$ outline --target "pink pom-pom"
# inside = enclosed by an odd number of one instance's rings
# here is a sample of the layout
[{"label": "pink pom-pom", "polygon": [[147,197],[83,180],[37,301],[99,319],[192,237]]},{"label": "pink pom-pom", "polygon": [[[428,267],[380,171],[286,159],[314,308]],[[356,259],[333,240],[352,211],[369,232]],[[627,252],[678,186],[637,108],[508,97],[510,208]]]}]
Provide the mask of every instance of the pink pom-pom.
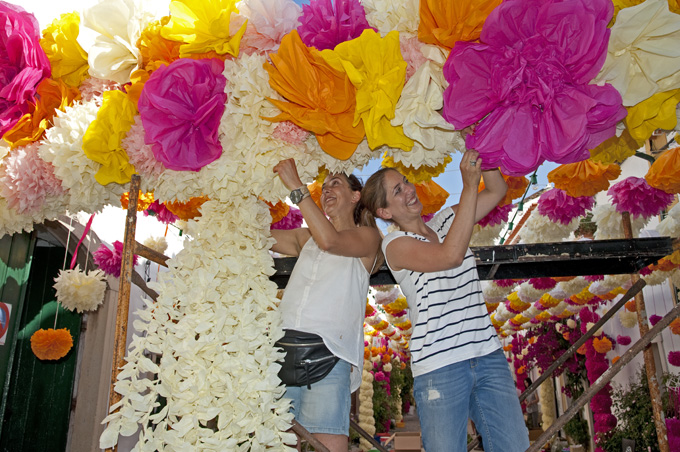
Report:
[{"label": "pink pom-pom", "polygon": [[159,176],[165,169],[163,163],[157,160],[152,150],[152,146],[145,143],[145,133],[141,118],[140,116],[137,116],[134,123],[129,130],[126,136],[121,143],[122,147],[126,150],[130,163],[134,165],[138,173],[142,176]]},{"label": "pink pom-pom", "polygon": [[649,322],[652,326],[656,325],[662,318],[661,316],[655,314],[653,315],[652,315],[648,318]]},{"label": "pink pom-pom", "polygon": [[[110,250],[106,245],[102,244],[100,246],[93,256],[95,263],[99,268],[107,274],[116,277],[120,277],[122,260],[123,243],[119,241],[113,242],[114,250]],[[133,265],[137,265],[138,260],[138,256],[134,254]]]},{"label": "pink pom-pom", "polygon": [[155,216],[159,222],[166,224],[171,224],[175,222],[179,217],[167,209],[165,205],[156,200],[144,211],[144,216]]},{"label": "pink pom-pom", "polygon": [[542,194],[538,201],[538,210],[540,214],[547,217],[553,221],[558,222],[565,225],[570,223],[575,218],[584,216],[586,212],[594,207],[594,197],[572,197],[566,194],[565,190],[554,188]]},{"label": "pink pom-pom", "polygon": [[300,228],[303,222],[303,217],[299,209],[292,207],[290,207],[287,215],[277,222],[271,225],[271,229],[275,229],[286,230]]},{"label": "pink pom-pom", "polygon": [[670,351],[668,355],[668,362],[672,365],[676,367],[680,367],[680,352],[676,351]]},{"label": "pink pom-pom", "polygon": [[297,30],[304,44],[309,47],[314,47],[320,50],[333,49],[340,43],[359,37],[365,29],[373,29],[367,22],[364,9],[358,0],[311,0],[309,4],[303,6],[303,13],[299,20],[301,24]]},{"label": "pink pom-pom", "polygon": [[532,278],[528,281],[535,289],[540,290],[548,290],[552,289],[557,285],[557,281],[552,278],[546,277],[540,278]]},{"label": "pink pom-pom", "polygon": [[673,201],[674,195],[650,186],[644,178],[633,177],[629,177],[609,187],[607,193],[611,198],[617,212],[621,213],[625,212],[629,212],[632,217],[639,217],[648,218],[657,215]]},{"label": "pink pom-pom", "polygon": [[309,136],[309,132],[290,121],[285,121],[278,123],[272,135],[275,138],[280,139],[294,145],[299,145],[303,143],[305,139]]},{"label": "pink pom-pom", "polygon": [[506,205],[494,207],[490,212],[477,223],[482,227],[488,226],[492,226],[500,224],[508,221],[510,211],[513,209],[514,205],[512,204],[506,204]]},{"label": "pink pom-pom", "polygon": [[630,344],[631,343],[631,339],[629,336],[619,335],[618,335],[616,339],[616,341],[619,345],[626,346]]},{"label": "pink pom-pom", "polygon": [[22,214],[28,214],[39,211],[45,202],[47,195],[59,196],[65,194],[60,181],[54,174],[54,168],[52,164],[43,160],[38,153],[38,143],[32,143],[26,146],[15,149],[5,158],[0,166],[0,193],[7,201],[8,206]]}]

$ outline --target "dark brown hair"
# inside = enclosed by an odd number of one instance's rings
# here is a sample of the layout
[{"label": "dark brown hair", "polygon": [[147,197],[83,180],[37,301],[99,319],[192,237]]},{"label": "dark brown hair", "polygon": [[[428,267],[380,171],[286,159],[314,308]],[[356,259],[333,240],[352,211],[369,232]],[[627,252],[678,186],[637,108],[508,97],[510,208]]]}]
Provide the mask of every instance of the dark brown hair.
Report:
[{"label": "dark brown hair", "polygon": [[[357,225],[373,227],[377,227],[374,216],[368,211],[366,209],[361,200],[356,204],[353,216],[354,223]],[[345,177],[351,190],[360,192],[363,198],[363,191],[364,187],[361,180],[353,174],[340,173]]]}]

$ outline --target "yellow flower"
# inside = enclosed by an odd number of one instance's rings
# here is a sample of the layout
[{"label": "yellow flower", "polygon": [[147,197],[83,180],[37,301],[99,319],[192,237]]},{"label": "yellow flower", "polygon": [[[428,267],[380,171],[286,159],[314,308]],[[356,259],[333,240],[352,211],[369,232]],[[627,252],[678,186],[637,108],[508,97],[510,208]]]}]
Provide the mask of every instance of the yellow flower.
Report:
[{"label": "yellow flower", "polygon": [[171,18],[169,23],[161,29],[161,35],[170,40],[183,42],[180,48],[180,57],[187,57],[193,54],[201,54],[213,52],[222,57],[227,54],[238,57],[240,41],[246,29],[246,22],[244,22],[235,34],[231,34],[230,26],[232,13],[238,13],[236,6],[236,0],[214,0],[210,1],[198,0],[173,0],[170,4]]},{"label": "yellow flower", "polygon": [[335,69],[346,73],[356,89],[356,108],[353,125],[358,125],[359,121],[363,121],[369,146],[372,150],[382,145],[399,148],[408,151],[413,147],[413,141],[404,135],[402,126],[395,127],[389,122],[395,115],[395,109],[404,85],[407,64],[400,53],[399,33],[393,30],[383,38],[373,30],[367,28],[359,38],[341,43],[333,50],[323,50],[320,55]]},{"label": "yellow flower", "polygon": [[97,119],[92,122],[83,136],[83,151],[88,158],[103,165],[95,175],[95,179],[103,186],[113,182],[124,184],[131,180],[131,175],[135,173],[135,167],[129,163],[129,159],[125,151],[121,146],[121,142],[133,123],[137,110],[135,106],[123,92],[115,90],[104,92],[102,105],[97,114]]},{"label": "yellow flower", "polygon": [[408,306],[406,298],[403,296],[399,296],[396,300],[384,306],[385,312],[391,315],[398,313],[406,309]]},{"label": "yellow flower", "polygon": [[680,101],[680,89],[673,90],[657,93],[643,101],[627,109],[628,113],[624,121],[625,124],[630,133],[631,137],[639,143],[649,139],[654,131],[658,129],[670,130],[674,129],[677,123],[676,107]]},{"label": "yellow flower", "polygon": [[86,51],[79,45],[78,41],[80,18],[77,12],[61,14],[60,19],[55,19],[44,31],[40,44],[51,63],[53,79],[61,79],[69,86],[77,88],[88,75],[88,56]]},{"label": "yellow flower", "polygon": [[159,21],[150,22],[140,36],[139,45],[142,58],[142,65],[148,72],[152,72],[162,65],[171,63],[180,58],[180,47],[184,43],[164,38],[161,34],[162,29],[170,22],[170,16],[165,16]]},{"label": "yellow flower", "polygon": [[561,301],[553,297],[548,293],[545,293],[539,300],[540,304],[547,309],[547,308],[551,308],[557,306],[560,302]]},{"label": "yellow flower", "polygon": [[383,157],[382,166],[396,169],[412,183],[415,184],[428,181],[444,172],[446,165],[452,161],[451,156],[446,156],[443,162],[435,166],[422,165],[417,168],[405,165],[401,162],[395,162],[393,157],[388,155],[386,151]]},{"label": "yellow flower", "polygon": [[[154,201],[154,192],[149,192],[145,193],[139,190],[137,208],[136,206],[136,211],[140,212],[146,210]],[[124,210],[127,210],[129,205],[129,192],[125,192],[120,198],[121,206]]]},{"label": "yellow flower", "polygon": [[553,316],[552,315],[549,311],[545,311],[543,312],[542,312],[536,316],[536,319],[543,322],[546,321],[551,320],[549,319]]},{"label": "yellow flower", "polygon": [[601,163],[607,165],[617,162],[622,162],[634,154],[640,146],[631,136],[628,130],[624,130],[620,137],[615,136],[605,141],[595,148],[589,151],[591,155],[591,159]]}]

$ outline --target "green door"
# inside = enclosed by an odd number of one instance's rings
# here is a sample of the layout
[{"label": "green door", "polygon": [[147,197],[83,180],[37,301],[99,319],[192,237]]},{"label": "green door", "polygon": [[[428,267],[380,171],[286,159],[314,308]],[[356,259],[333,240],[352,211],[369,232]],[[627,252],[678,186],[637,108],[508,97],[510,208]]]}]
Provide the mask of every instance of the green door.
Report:
[{"label": "green door", "polygon": [[[41,451],[58,452],[65,451],[67,442],[81,321],[81,316],[64,309],[57,303],[53,287],[54,281],[64,263],[64,247],[57,244],[53,238],[22,234],[16,234],[12,237],[4,236],[0,242],[0,257],[8,275],[14,274],[14,278],[6,278],[0,290],[4,300],[12,301],[10,329],[4,345],[0,345],[0,370],[4,378],[1,416],[0,451]],[[41,361],[32,353],[30,341],[32,334],[40,328],[67,328],[73,337],[74,346],[64,358],[56,361]],[[11,293],[12,297],[5,298],[5,292]],[[24,265],[18,264],[23,255]]]}]

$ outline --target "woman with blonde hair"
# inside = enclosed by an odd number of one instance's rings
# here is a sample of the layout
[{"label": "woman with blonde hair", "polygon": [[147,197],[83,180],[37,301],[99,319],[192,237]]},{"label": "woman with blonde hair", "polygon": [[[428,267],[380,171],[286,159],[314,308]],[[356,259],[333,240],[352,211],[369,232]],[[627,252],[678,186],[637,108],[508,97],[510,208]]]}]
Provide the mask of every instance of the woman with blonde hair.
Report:
[{"label": "woman with blonde hair", "polygon": [[468,418],[472,419],[482,438],[485,452],[525,451],[529,446],[528,434],[510,371],[499,340],[487,313],[474,258],[469,246],[474,225],[491,211],[505,195],[507,186],[499,170],[484,171],[485,189],[478,193],[481,172],[481,160],[477,151],[467,150],[460,164],[463,186],[459,204],[442,210],[426,223],[421,216],[422,206],[414,186],[396,170],[384,167],[369,178],[362,193],[362,202],[375,216],[394,223],[400,229],[387,235],[381,243],[386,261],[408,302],[413,331],[410,345],[416,407],[419,416],[425,450],[429,452],[466,451]]},{"label": "woman with blonde hair", "polygon": [[351,399],[351,393],[359,387],[363,362],[363,324],[370,276],[381,264],[380,235],[372,215],[364,211],[360,201],[362,186],[356,176],[339,173],[329,174],[323,184],[321,198],[322,212],[311,198],[307,186],[301,182],[294,161],[290,159],[279,162],[274,169],[286,187],[291,190],[290,200],[299,207],[308,227],[291,230],[271,230],[276,243],[272,248],[274,252],[299,257],[285,289],[280,306],[284,336],[278,343],[286,352],[286,357],[279,375],[286,386],[286,397],[291,399],[295,419],[333,452],[347,452]]}]

